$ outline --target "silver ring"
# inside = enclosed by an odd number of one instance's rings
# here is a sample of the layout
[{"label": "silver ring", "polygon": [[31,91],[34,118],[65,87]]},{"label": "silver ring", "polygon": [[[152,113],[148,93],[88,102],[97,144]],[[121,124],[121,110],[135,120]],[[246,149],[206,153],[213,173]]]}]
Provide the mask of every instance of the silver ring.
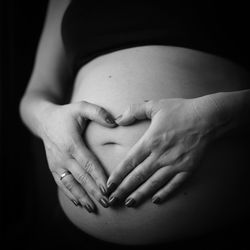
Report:
[{"label": "silver ring", "polygon": [[68,171],[66,171],[60,175],[60,180],[61,180],[68,175],[72,174]]}]

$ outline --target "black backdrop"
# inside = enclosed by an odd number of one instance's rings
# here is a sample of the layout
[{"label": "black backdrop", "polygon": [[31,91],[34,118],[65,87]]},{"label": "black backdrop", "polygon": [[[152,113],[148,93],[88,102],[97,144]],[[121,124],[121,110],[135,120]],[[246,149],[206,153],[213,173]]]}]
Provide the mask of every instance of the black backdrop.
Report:
[{"label": "black backdrop", "polygon": [[[1,192],[1,226],[4,232],[1,235],[7,244],[3,249],[12,249],[15,245],[19,249],[37,249],[42,237],[49,230],[46,227],[51,218],[50,207],[53,207],[55,203],[55,185],[47,168],[45,168],[46,162],[41,141],[33,137],[20,120],[18,109],[20,99],[24,91],[29,79],[33,65],[34,58],[44,19],[47,5],[47,1],[30,1],[10,0],[4,2],[0,1],[0,64],[0,92],[1,96],[0,109],[1,114],[0,119],[0,124],[1,132],[0,136],[1,168],[0,174]],[[36,229],[39,224],[39,234],[42,235],[38,240]],[[1,239],[1,246],[3,242]]]},{"label": "black backdrop", "polygon": [[[0,70],[1,96],[1,182],[1,209],[3,233],[2,235],[7,244],[4,248],[9,249],[15,246],[28,248],[28,244],[34,242],[36,233],[34,229],[39,220],[45,222],[50,219],[43,215],[43,218],[38,214],[47,214],[41,212],[48,210],[50,202],[53,202],[53,193],[45,198],[46,203],[42,204],[39,203],[39,197],[49,193],[46,187],[50,187],[54,184],[50,175],[37,181],[37,176],[44,176],[44,174],[34,169],[39,161],[40,166],[45,164],[45,159],[39,155],[37,160],[36,153],[43,149],[40,140],[34,138],[21,122],[18,109],[19,103],[29,79],[33,65],[34,58],[45,16],[47,5],[47,1],[24,1],[12,0],[10,1],[0,2],[1,20],[0,40],[1,58]],[[40,188],[42,183],[44,184],[45,190]],[[45,174],[46,175],[48,170],[44,168]]]}]

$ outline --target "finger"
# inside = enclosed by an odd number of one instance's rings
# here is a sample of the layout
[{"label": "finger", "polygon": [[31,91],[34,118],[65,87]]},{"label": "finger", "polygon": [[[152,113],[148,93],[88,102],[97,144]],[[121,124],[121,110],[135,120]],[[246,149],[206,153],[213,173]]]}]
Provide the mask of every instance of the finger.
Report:
[{"label": "finger", "polygon": [[117,125],[114,120],[114,119],[110,113],[108,112],[103,108],[97,105],[84,101],[77,103],[77,113],[84,117],[86,119],[92,120],[104,126],[109,127],[113,127]]},{"label": "finger", "polygon": [[180,172],[173,177],[168,184],[161,189],[153,196],[152,201],[154,203],[158,204],[166,200],[168,196],[172,193],[178,188],[179,188],[182,183],[187,179],[190,174],[191,173],[185,172]]},{"label": "finger", "polygon": [[109,205],[107,198],[104,196],[102,194],[100,190],[97,186],[96,184],[89,174],[80,167],[75,160],[71,159],[67,164],[68,168],[76,180],[87,193],[89,195],[98,201],[103,207],[107,208]]},{"label": "finger", "polygon": [[[96,210],[96,206],[88,195],[80,186],[76,181],[73,176],[72,174],[67,174],[63,179],[59,179],[61,175],[57,175],[56,180],[59,185],[66,194],[70,193],[75,197],[78,204],[79,206],[79,203],[90,213],[95,211]],[[65,191],[68,190],[67,192]]]},{"label": "finger", "polygon": [[152,110],[154,103],[153,101],[148,101],[148,102],[132,104],[125,110],[123,114],[117,117],[115,121],[118,125],[120,125],[124,126],[129,125],[133,123],[137,120],[141,120],[150,119],[152,118]]},{"label": "finger", "polygon": [[60,179],[59,175],[57,173],[53,172],[52,173],[52,174],[56,183],[66,196],[72,201],[75,206],[78,206],[79,204],[78,200],[65,186]]},{"label": "finger", "polygon": [[106,188],[107,177],[105,172],[103,168],[100,164],[99,162],[92,152],[88,149],[84,143],[83,144],[82,138],[77,138],[79,139],[75,139],[74,145],[75,145],[72,155],[77,161],[84,170],[92,177],[96,184],[104,195],[107,194],[107,186]]},{"label": "finger", "polygon": [[128,175],[126,177],[113,193],[111,195],[109,200],[111,204],[117,200],[123,200],[129,194],[133,192],[137,187],[143,183],[155,172],[160,168],[156,161],[156,157],[152,154],[148,157],[140,164]]},{"label": "finger", "polygon": [[110,176],[107,182],[108,191],[109,193],[113,191],[122,181],[134,168],[147,158],[150,154],[150,150],[146,143],[147,139],[144,133],[144,136],[140,138],[138,142],[134,145],[125,158],[113,171]]},{"label": "finger", "polygon": [[166,167],[161,168],[156,172],[145,182],[128,197],[125,201],[125,205],[128,207],[132,207],[137,205],[145,199],[152,195],[153,194],[168,182],[174,175],[174,171],[172,167],[168,166]]}]

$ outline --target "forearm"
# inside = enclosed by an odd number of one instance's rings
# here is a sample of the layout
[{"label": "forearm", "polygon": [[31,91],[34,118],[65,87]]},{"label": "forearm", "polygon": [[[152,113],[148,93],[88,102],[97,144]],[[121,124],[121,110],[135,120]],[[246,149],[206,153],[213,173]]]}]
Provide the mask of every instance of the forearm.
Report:
[{"label": "forearm", "polygon": [[214,125],[216,132],[216,137],[219,137],[235,129],[243,127],[245,128],[250,125],[250,89],[230,92],[221,92],[209,95],[204,97],[209,104],[208,106],[213,114],[211,121]]},{"label": "forearm", "polygon": [[35,136],[41,137],[42,130],[42,126],[43,114],[49,106],[57,105],[61,103],[61,98],[59,98],[59,96],[54,95],[53,92],[48,89],[46,90],[37,90],[39,89],[34,90],[28,89],[21,100],[19,108],[21,118],[24,123]]}]

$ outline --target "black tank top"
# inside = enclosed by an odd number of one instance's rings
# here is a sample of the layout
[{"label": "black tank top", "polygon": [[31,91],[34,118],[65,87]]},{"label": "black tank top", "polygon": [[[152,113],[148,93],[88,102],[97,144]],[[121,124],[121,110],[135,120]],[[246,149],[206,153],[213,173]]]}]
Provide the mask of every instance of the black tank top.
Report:
[{"label": "black tank top", "polygon": [[117,50],[142,45],[164,45],[184,47],[203,51],[221,56],[235,61],[245,66],[249,67],[249,42],[248,33],[250,32],[249,25],[249,20],[246,7],[228,3],[224,5],[219,1],[155,1],[96,1],[72,0],[63,17],[62,24],[62,37],[69,61],[75,74],[80,67],[92,59],[100,55]]}]

